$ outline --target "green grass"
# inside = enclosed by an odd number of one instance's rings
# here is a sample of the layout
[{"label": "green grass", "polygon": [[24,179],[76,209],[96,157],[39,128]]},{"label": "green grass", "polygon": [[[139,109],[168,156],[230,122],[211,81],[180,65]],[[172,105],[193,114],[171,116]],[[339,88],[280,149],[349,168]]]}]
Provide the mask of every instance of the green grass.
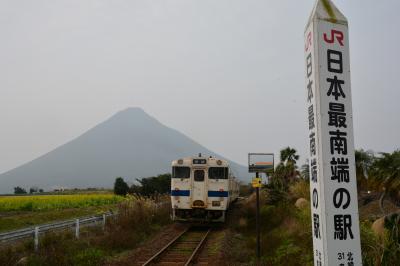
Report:
[{"label": "green grass", "polygon": [[60,210],[50,210],[38,212],[29,211],[21,212],[16,212],[0,213],[0,232],[2,232],[14,230],[32,226],[52,222],[66,220],[78,217],[93,215],[102,213],[116,208],[115,205],[104,205],[102,206],[83,208],[66,209]]},{"label": "green grass", "polygon": [[40,195],[18,196],[0,196],[0,232],[8,231],[51,222],[65,220],[83,216],[93,215],[105,212],[111,209],[115,209],[117,204],[123,201],[124,197],[116,196],[110,193],[102,194],[94,193],[88,194],[58,195]]},{"label": "green grass", "polygon": [[[104,265],[127,265],[132,263],[132,259],[129,252],[153,234],[161,230],[163,226],[170,223],[170,207],[156,209],[155,202],[147,199],[137,199],[129,198],[117,205],[118,215],[113,219],[108,220],[104,230],[100,227],[82,227],[80,237],[77,241],[74,236],[72,230],[63,231],[46,234],[40,237],[39,249],[38,253],[33,251],[33,239],[7,246],[0,246],[0,265],[14,265],[24,257],[26,265],[36,265],[40,266],[53,265],[66,266],[75,265],[79,266]],[[59,211],[55,210],[31,213],[36,220],[41,216],[56,215],[61,212],[64,215],[74,215],[81,211],[81,215],[86,211],[96,211],[98,207],[93,207],[84,209],[66,209]],[[169,196],[164,199],[169,201]]]}]

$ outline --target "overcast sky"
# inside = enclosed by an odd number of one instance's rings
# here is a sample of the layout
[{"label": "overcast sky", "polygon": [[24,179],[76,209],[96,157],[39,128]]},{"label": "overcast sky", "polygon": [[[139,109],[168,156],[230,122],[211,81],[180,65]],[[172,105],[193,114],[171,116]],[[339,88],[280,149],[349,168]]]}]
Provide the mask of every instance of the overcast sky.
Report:
[{"label": "overcast sky", "polygon": [[[296,148],[304,160],[307,155],[307,131],[306,98],[304,85],[303,32],[314,2],[313,0],[157,0],[38,0],[32,1],[0,0],[0,173],[33,159],[74,138],[122,109],[133,106],[140,107],[163,123],[182,132],[208,148],[245,165],[248,152],[278,152],[280,148],[288,145]],[[355,142],[356,146],[377,151],[390,151],[400,147],[400,88],[399,84],[400,0],[375,1],[369,0],[336,0],[336,4],[349,20]]]}]

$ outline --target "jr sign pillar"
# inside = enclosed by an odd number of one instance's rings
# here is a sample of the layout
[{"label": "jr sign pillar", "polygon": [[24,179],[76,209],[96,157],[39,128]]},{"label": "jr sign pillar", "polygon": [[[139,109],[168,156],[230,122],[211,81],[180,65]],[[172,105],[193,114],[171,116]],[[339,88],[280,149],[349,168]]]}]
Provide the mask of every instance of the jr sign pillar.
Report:
[{"label": "jr sign pillar", "polygon": [[310,157],[310,177],[311,209],[314,265],[333,265],[337,266],[362,265],[360,242],[359,223],[354,153],[352,108],[350,77],[348,27],[347,20],[329,0],[317,0],[305,31],[305,55],[306,83]]}]

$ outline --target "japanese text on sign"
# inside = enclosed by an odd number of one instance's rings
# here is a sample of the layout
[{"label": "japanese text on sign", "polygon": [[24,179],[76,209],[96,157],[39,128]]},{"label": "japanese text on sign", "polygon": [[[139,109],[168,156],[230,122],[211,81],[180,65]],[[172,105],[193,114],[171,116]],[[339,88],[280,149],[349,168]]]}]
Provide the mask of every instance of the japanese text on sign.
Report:
[{"label": "japanese text on sign", "polygon": [[[347,20],[329,1],[318,1],[316,5],[305,33],[305,49],[306,89],[309,148],[310,185],[312,230],[314,251],[314,265],[361,265],[357,196],[354,163],[354,149],[351,98]],[[336,23],[329,17],[325,9],[326,4],[333,6],[332,10],[339,16],[340,22]]]}]

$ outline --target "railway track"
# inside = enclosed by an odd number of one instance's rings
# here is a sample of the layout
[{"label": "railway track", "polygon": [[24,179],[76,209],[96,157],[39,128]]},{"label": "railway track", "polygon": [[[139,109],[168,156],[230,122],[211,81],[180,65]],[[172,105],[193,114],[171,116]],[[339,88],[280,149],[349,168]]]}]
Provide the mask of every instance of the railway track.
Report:
[{"label": "railway track", "polygon": [[178,235],[143,264],[141,266],[160,265],[168,266],[167,265],[179,266],[183,265],[186,266],[195,264],[196,260],[206,241],[208,236],[210,235],[211,229],[210,227],[197,227],[193,226],[188,228]]}]

